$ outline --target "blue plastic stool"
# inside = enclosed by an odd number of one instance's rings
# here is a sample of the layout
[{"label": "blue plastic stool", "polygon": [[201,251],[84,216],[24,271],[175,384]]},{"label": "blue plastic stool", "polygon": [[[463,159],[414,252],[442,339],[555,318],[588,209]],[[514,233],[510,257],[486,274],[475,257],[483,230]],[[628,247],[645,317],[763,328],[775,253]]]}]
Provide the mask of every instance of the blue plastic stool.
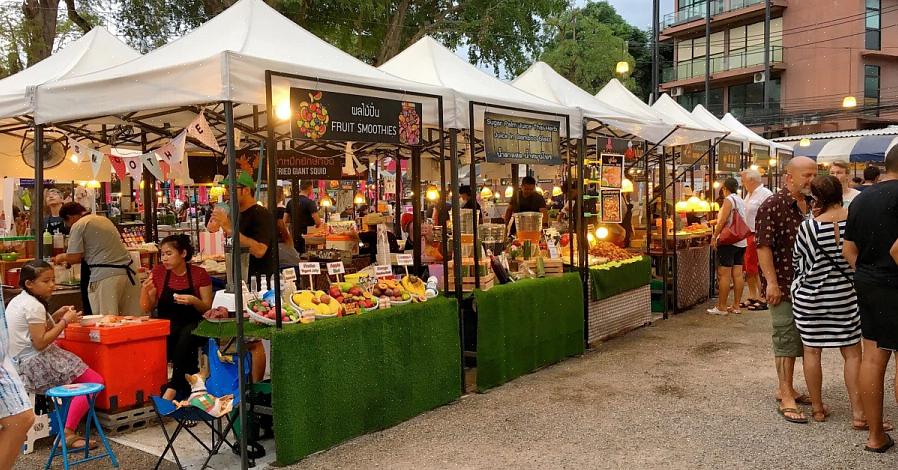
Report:
[{"label": "blue plastic stool", "polygon": [[[97,395],[105,388],[103,384],[89,383],[81,383],[54,387],[46,392],[46,396],[53,401],[54,409],[51,418],[57,430],[63,430],[72,399],[79,396],[87,396],[89,407],[85,422],[84,447],[69,449],[66,443],[64,432],[59,432],[54,441],[48,461],[45,467],[46,470],[50,468],[57,452],[57,448],[61,447],[64,469],[68,470],[70,466],[109,457],[113,467],[118,467],[117,460],[100,425],[94,409],[94,405]],[[100,437],[106,452],[101,454],[90,455],[91,424],[96,427],[96,434]],[[83,451],[85,456],[78,461],[69,462],[69,453]]]}]

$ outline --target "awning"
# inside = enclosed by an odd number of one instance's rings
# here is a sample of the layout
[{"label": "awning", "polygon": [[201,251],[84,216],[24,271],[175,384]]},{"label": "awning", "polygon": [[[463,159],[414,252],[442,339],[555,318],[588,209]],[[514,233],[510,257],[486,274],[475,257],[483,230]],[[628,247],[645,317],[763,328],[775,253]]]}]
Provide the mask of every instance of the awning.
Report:
[{"label": "awning", "polygon": [[819,163],[830,163],[840,160],[858,163],[883,161],[886,153],[898,143],[898,138],[894,135],[871,135],[859,137],[846,137],[830,139],[811,140],[809,146],[803,147],[797,143],[793,143],[795,156],[805,156],[815,159]]}]

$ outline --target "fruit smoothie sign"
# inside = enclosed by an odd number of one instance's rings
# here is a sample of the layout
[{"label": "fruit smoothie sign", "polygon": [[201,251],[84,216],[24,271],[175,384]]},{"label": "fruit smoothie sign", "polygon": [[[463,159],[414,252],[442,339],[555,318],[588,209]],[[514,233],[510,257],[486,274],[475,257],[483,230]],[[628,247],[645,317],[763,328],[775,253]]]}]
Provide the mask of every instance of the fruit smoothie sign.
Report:
[{"label": "fruit smoothie sign", "polygon": [[422,105],[419,103],[301,88],[291,88],[290,96],[292,113],[291,124],[291,131],[293,139],[344,141],[414,145],[421,145],[422,125]]},{"label": "fruit smoothie sign", "polygon": [[484,139],[486,155],[486,161],[490,163],[506,163],[552,165],[558,165],[562,163],[560,153],[560,125],[558,121],[542,120],[485,112]]}]

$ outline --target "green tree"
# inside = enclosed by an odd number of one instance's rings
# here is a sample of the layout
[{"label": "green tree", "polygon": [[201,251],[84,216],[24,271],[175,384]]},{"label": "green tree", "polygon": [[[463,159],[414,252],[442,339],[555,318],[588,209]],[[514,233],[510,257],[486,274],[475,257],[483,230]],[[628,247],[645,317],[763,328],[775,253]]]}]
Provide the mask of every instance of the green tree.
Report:
[{"label": "green tree", "polygon": [[[590,93],[595,93],[612,78],[617,78],[638,96],[645,99],[651,88],[651,61],[650,34],[629,24],[605,1],[591,2],[580,8],[569,9],[559,16],[547,21],[546,30],[549,36],[541,59],[550,65],[567,78]],[[618,61],[628,61],[631,72],[622,78],[615,73],[615,67]]]},{"label": "green tree", "polygon": [[[467,44],[470,60],[492,66],[497,70],[520,71],[541,51],[543,19],[563,12],[568,6],[568,0],[350,0],[315,1],[311,0],[266,0],[269,4],[296,23],[343,50],[372,65],[380,65],[425,35],[432,35],[451,48]],[[163,44],[206,21],[232,4],[234,0],[120,0],[121,7],[116,17],[119,27],[133,46],[146,51]]]}]

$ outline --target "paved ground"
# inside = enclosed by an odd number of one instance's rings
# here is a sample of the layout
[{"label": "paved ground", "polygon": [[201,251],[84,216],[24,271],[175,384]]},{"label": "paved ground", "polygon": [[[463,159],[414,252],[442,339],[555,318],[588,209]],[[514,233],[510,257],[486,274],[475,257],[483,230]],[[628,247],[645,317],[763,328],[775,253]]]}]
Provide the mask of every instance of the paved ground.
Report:
[{"label": "paved ground", "polygon": [[[378,468],[839,468],[894,469],[898,464],[898,450],[881,456],[863,452],[865,434],[851,430],[846,394],[841,380],[841,358],[836,350],[824,354],[824,396],[834,413],[828,422],[799,425],[786,423],[775,411],[773,392],[775,373],[769,351],[768,316],[765,311],[726,317],[712,317],[695,310],[611,341],[582,356],[519,379],[488,393],[470,396],[385,431],[365,436],[310,457],[290,469]],[[149,455],[117,446],[124,468],[150,468]],[[898,422],[898,408],[890,393],[893,381],[890,377],[886,401],[887,416]],[[21,462],[19,468],[37,468],[46,459],[46,449]],[[798,383],[803,383],[799,366]]]}]

